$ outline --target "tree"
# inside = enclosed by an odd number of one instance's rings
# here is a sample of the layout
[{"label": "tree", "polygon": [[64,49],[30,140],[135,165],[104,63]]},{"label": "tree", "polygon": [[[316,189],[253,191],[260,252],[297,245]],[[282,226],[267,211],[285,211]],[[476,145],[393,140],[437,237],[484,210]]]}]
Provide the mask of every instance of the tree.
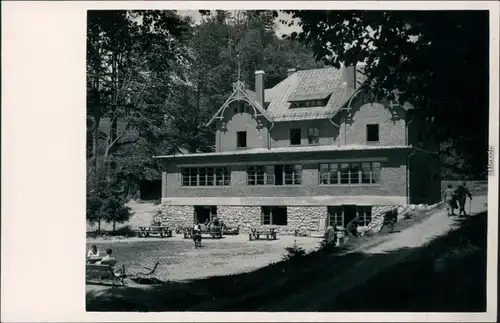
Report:
[{"label": "tree", "polygon": [[366,62],[364,70],[367,77],[367,82],[374,93],[392,98],[396,89],[399,93],[399,101],[409,101],[418,108],[419,112],[433,122],[436,137],[443,141],[451,139],[454,146],[466,160],[471,172],[480,173],[485,169],[487,154],[488,123],[489,23],[488,11],[329,11],[287,10],[302,28],[301,32],[288,35],[289,39],[297,39],[311,46],[317,60],[323,60],[326,64],[339,67],[341,63],[348,65],[358,62]]},{"label": "tree", "polygon": [[[124,176],[117,173],[118,167],[130,170],[132,163],[140,159],[141,166],[154,164],[151,155],[142,154],[152,149],[151,145],[159,145],[164,138],[163,122],[165,110],[163,103],[168,94],[171,76],[178,71],[178,65],[182,63],[185,46],[185,36],[189,31],[189,21],[180,17],[173,11],[160,11],[146,10],[140,11],[108,10],[100,11],[88,11],[87,43],[87,143],[89,186],[88,209],[87,216],[90,221],[99,221],[103,217],[114,222],[126,213],[123,209],[117,208],[116,202],[125,203],[119,195],[114,196],[117,200],[113,202],[109,197],[111,193],[101,182],[111,181],[113,176]],[[137,149],[139,143],[146,146],[139,158],[137,154],[125,155],[118,153],[133,146]],[[112,194],[124,194],[123,190]],[[103,127],[103,122],[107,122],[107,127]],[[117,210],[111,212],[111,207]]]}]

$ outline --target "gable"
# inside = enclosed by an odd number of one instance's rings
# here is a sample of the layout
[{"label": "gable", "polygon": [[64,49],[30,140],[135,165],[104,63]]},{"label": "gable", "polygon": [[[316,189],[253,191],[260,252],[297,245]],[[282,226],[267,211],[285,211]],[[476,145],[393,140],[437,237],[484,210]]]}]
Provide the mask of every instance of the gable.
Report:
[{"label": "gable", "polygon": [[262,116],[269,121],[272,121],[265,109],[258,102],[256,93],[252,91],[245,88],[245,83],[238,81],[232,85],[234,90],[231,95],[206,125],[207,127],[211,124],[217,119],[222,119],[225,111],[229,106],[232,102],[239,101],[244,101],[254,108],[255,116]]}]

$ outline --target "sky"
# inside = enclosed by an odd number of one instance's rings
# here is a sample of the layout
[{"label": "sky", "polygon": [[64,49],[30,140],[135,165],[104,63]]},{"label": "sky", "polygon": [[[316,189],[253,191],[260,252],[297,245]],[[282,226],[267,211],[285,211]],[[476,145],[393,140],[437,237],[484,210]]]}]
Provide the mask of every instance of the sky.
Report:
[{"label": "sky", "polygon": [[[302,29],[299,26],[295,25],[290,27],[279,22],[280,19],[287,19],[287,20],[291,19],[291,16],[280,11],[276,20],[276,34],[281,37],[281,35],[285,34],[289,34],[295,31],[298,32]],[[182,16],[189,16],[193,18],[193,20],[199,23],[201,20],[201,15],[198,10],[191,10],[187,11],[183,10],[178,10],[178,14]],[[235,11],[233,10],[229,10],[229,12],[235,13]]]}]

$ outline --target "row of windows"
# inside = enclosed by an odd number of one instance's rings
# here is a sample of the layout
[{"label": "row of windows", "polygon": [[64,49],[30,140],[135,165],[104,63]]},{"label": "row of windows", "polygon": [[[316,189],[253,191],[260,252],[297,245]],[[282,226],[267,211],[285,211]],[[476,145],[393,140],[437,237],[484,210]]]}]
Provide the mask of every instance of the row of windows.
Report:
[{"label": "row of windows", "polygon": [[[370,124],[366,126],[366,141],[371,143],[379,142],[379,124]],[[290,130],[289,139],[290,137],[290,145],[302,145],[303,129],[299,128],[294,128]],[[315,144],[319,144],[319,128],[306,128],[305,131],[305,137],[307,137],[307,143],[311,145]],[[247,148],[247,131],[238,131],[237,134],[237,148]]]},{"label": "row of windows", "polygon": [[[365,162],[363,163],[324,163],[319,164],[319,184],[380,184],[381,162]],[[247,176],[247,185],[252,186],[275,185],[302,185],[302,164],[279,164],[277,165],[262,165],[248,166],[246,170]],[[192,167],[190,168],[182,168],[182,186],[227,186],[231,185],[231,172],[229,167]]]},{"label": "row of windows", "polygon": [[182,186],[229,186],[231,182],[231,173],[229,167],[192,167],[190,168],[182,168]]},{"label": "row of windows", "polygon": [[[328,206],[328,224],[337,227],[346,227],[350,221],[354,219],[357,215],[359,226],[367,226],[372,220],[372,206],[346,205],[344,206]],[[278,226],[283,225],[287,225],[287,207],[277,206],[263,206],[261,209],[261,225],[274,225]]]},{"label": "row of windows", "polygon": [[260,185],[300,185],[302,182],[302,165],[299,164],[293,165],[286,164],[288,165],[267,165],[251,166],[247,167],[247,185],[251,186]]},{"label": "row of windows", "polygon": [[367,162],[363,163],[341,163],[319,164],[320,184],[376,184],[380,182],[380,178],[381,166],[379,162]]}]

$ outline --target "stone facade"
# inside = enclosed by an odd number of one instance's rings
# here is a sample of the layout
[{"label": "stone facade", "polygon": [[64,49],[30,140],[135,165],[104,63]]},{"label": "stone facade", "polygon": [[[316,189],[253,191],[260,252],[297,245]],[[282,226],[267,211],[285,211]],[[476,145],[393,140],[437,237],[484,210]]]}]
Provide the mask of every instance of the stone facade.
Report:
[{"label": "stone facade", "polygon": [[[276,228],[279,233],[283,235],[293,235],[297,230],[308,235],[312,232],[318,232],[320,229],[320,219],[328,219],[328,208],[325,206],[299,206],[287,208],[287,225],[282,226],[270,225],[263,225],[262,222],[261,206],[226,206],[217,206],[217,216],[229,226],[240,226],[240,232],[245,233],[249,233],[251,228],[258,228],[263,229],[271,227]],[[388,211],[397,207],[398,213],[398,221],[414,216],[414,214],[435,208],[440,204],[428,205],[396,205],[372,206],[372,219],[366,228],[360,228],[361,231],[376,232],[380,231],[384,215]],[[192,226],[194,222],[194,206],[164,206],[160,214],[155,219],[160,221],[164,224],[174,227],[187,226]]]},{"label": "stone facade", "polygon": [[293,234],[296,229],[302,232],[318,231],[320,224],[320,219],[326,219],[328,214],[328,208],[324,206],[308,206],[304,207],[287,207],[288,223],[287,227],[282,229],[283,234]]},{"label": "stone facade", "polygon": [[320,218],[326,218],[327,214],[327,207],[322,206],[316,207],[287,207],[287,226],[265,225],[262,224],[261,206],[218,206],[217,209],[218,217],[230,226],[235,226],[240,225],[240,232],[249,233],[251,228],[260,228],[264,229],[268,227],[276,228],[280,234],[293,234],[296,229],[303,231],[317,231],[319,228],[319,224]]},{"label": "stone facade", "polygon": [[186,226],[192,226],[194,221],[194,206],[163,206],[163,207],[159,215],[155,217],[155,220],[160,221],[162,225],[166,225],[170,226],[174,228]]},{"label": "stone facade", "polygon": [[250,228],[261,227],[261,208],[257,206],[218,206],[217,211],[218,217],[225,223],[229,226],[240,226],[240,232],[246,233],[250,231]]}]

